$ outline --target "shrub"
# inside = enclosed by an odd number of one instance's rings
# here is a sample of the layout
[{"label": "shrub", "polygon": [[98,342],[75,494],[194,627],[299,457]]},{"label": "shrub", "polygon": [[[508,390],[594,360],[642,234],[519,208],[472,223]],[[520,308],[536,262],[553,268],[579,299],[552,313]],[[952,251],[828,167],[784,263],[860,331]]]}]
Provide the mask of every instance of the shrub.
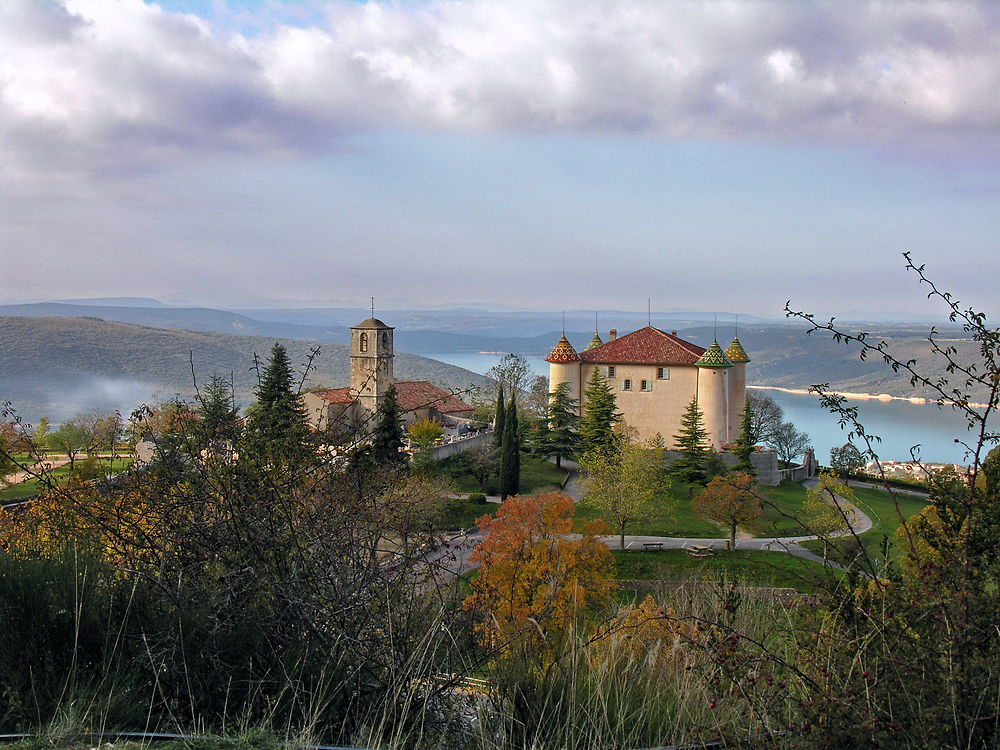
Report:
[{"label": "shrub", "polygon": [[477,504],[486,504],[487,500],[486,496],[482,493],[473,493],[468,497],[468,501]]}]

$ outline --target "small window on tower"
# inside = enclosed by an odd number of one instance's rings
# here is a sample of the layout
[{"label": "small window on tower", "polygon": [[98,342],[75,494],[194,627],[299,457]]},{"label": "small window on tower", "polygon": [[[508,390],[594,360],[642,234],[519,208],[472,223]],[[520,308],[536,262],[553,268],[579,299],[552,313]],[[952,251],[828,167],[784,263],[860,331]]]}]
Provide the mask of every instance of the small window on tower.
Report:
[{"label": "small window on tower", "polygon": [[363,332],[360,334],[359,345],[359,349],[361,353],[366,353],[368,350],[368,337],[367,333]]},{"label": "small window on tower", "polygon": [[632,391],[632,379],[624,379],[622,382],[622,390],[627,391]]},{"label": "small window on tower", "polygon": [[608,366],[607,371],[608,378],[609,377],[614,377],[616,373],[616,369],[615,366]]},{"label": "small window on tower", "polygon": [[669,368],[663,367],[657,367],[657,378],[662,380],[669,379],[670,375]]}]

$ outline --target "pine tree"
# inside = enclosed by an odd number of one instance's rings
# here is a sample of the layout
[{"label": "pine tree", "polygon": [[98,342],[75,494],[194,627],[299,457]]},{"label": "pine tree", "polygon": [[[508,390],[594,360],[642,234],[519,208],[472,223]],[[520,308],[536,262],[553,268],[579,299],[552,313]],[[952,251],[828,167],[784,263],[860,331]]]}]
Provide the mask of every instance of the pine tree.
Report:
[{"label": "pine tree", "polygon": [[206,443],[216,440],[234,439],[237,423],[237,410],[234,404],[231,386],[225,379],[214,373],[198,398],[196,412],[200,418],[198,425],[198,433]]},{"label": "pine tree", "polygon": [[734,445],[732,452],[739,459],[734,469],[736,472],[749,474],[756,477],[756,471],[753,465],[751,458],[755,451],[755,446],[752,440],[753,425],[755,416],[752,401],[747,399],[741,415],[740,433]]},{"label": "pine tree", "polygon": [[260,379],[256,395],[257,400],[250,416],[250,423],[256,435],[272,453],[284,453],[303,444],[307,431],[304,411],[294,387],[294,375],[286,348],[277,342],[273,347],[266,369]]},{"label": "pine tree", "polygon": [[570,383],[562,382],[553,390],[547,409],[547,429],[544,439],[544,450],[547,455],[555,455],[557,467],[561,467],[562,457],[572,458],[576,453],[580,443],[579,427],[580,418],[577,412],[578,401],[570,395]]},{"label": "pine tree", "polygon": [[707,443],[709,437],[703,426],[702,415],[697,403],[697,398],[692,398],[681,420],[681,430],[674,438],[676,449],[681,454],[670,466],[670,474],[681,482],[689,486],[689,498],[692,493],[692,485],[699,484],[703,485],[707,482],[706,465],[709,454]]},{"label": "pine tree", "polygon": [[498,391],[494,423],[494,443],[498,448],[502,448],[502,444],[505,431],[505,397],[502,383],[498,386]]},{"label": "pine tree", "polygon": [[401,450],[403,443],[403,434],[401,409],[398,402],[395,385],[391,385],[384,395],[377,412],[377,422],[373,438],[371,452],[373,460],[378,464],[399,463],[404,461],[405,455]]},{"label": "pine tree", "polygon": [[594,367],[584,394],[585,398],[582,417],[579,424],[579,450],[583,453],[608,450],[612,448],[614,443],[614,434],[613,429],[616,422],[620,420],[622,415],[616,411],[617,406],[615,397],[599,367]]},{"label": "pine tree", "polygon": [[519,428],[516,401],[512,398],[509,407],[506,411],[500,461],[499,476],[499,492],[502,500],[519,493],[520,461]]}]

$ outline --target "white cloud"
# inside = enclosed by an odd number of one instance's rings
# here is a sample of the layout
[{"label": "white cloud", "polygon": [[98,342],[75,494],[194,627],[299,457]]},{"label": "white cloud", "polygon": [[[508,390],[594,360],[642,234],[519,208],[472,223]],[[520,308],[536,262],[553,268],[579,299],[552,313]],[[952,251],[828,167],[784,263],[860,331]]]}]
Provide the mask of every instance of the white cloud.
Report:
[{"label": "white cloud", "polygon": [[610,0],[551,0],[532,2],[331,3],[322,26],[276,25],[247,37],[222,32],[196,16],[168,12],[137,0],[65,0],[64,5],[26,0],[4,0],[0,10],[0,167],[12,172],[143,169],[171,156],[231,151],[307,151],[334,147],[345,132],[384,127],[410,127],[475,131],[635,133],[657,137],[784,138],[869,142],[916,141],[970,134],[995,137],[1000,120],[1000,6],[988,3],[617,2]]}]

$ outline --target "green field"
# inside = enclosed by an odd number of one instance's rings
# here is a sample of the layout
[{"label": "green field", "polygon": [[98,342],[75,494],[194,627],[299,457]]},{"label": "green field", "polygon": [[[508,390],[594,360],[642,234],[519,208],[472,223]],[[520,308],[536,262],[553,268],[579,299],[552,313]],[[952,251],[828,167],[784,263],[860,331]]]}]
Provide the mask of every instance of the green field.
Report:
[{"label": "green field", "polygon": [[[552,463],[544,459],[521,454],[520,493],[530,493],[547,489],[559,490],[567,474],[566,470],[558,468]],[[461,453],[438,462],[432,468],[436,473],[448,477],[454,481],[456,492],[470,493],[484,492],[480,488],[478,481],[467,472],[462,463]],[[484,494],[489,495],[496,495],[498,491],[497,480],[494,475],[487,481]]]},{"label": "green field", "polygon": [[[34,496],[44,491],[48,486],[48,482],[42,479],[29,479],[29,480],[0,490],[0,502]],[[129,456],[118,458],[113,460],[104,458],[100,459],[99,464],[102,470],[107,476],[124,470],[132,464],[133,458]],[[49,471],[47,475],[49,481],[58,485],[65,482],[72,474],[68,464]],[[77,460],[77,465],[82,462],[82,458]]]},{"label": "green field", "polygon": [[794,557],[784,552],[745,551],[719,552],[712,557],[696,558],[681,550],[646,551],[612,550],[616,566],[616,577],[621,580],[637,580],[679,582],[694,580],[727,580],[747,585],[794,589],[805,592],[812,591],[818,582],[831,573],[820,564]]},{"label": "green field", "polygon": [[476,520],[483,515],[494,513],[500,505],[493,503],[475,503],[465,500],[448,499],[443,502],[443,510],[435,526],[442,530],[455,530],[471,528],[476,525]]}]

